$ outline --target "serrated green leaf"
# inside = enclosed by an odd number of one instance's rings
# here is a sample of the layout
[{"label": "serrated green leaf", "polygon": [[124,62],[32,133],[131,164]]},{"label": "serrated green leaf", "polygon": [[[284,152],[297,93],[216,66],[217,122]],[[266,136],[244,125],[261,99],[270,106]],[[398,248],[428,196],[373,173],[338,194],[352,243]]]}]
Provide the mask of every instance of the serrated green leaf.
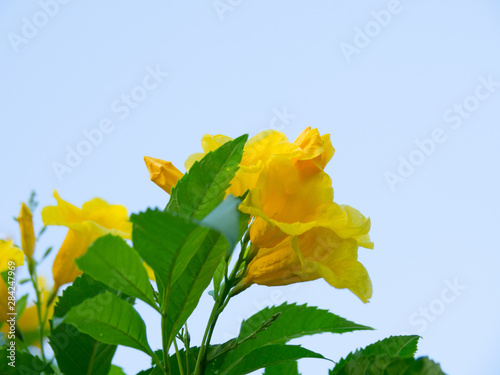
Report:
[{"label": "serrated green leaf", "polygon": [[[177,277],[183,272],[198,247],[200,246],[209,230],[208,228],[201,228],[195,223],[178,215],[160,211],[147,209],[147,211],[132,215],[131,220],[133,224],[133,230],[132,234],[134,247],[139,254],[154,271],[159,288],[164,290],[168,290]],[[160,301],[163,305],[164,295],[160,289]]]},{"label": "serrated green leaf", "polygon": [[227,242],[223,235],[217,232],[210,230],[205,236],[203,241],[198,247],[184,271],[172,285],[166,301],[167,330],[170,334],[169,343],[172,342],[177,332],[184,324],[198,304],[202,294],[208,287],[216,270],[228,247]]},{"label": "serrated green leaf", "polygon": [[285,303],[279,306],[268,307],[255,314],[242,322],[238,339],[238,341],[242,340],[250,335],[257,330],[261,326],[263,322],[267,321],[277,314],[280,314],[278,319],[272,323],[272,329],[265,330],[257,334],[257,338],[250,340],[245,343],[249,348],[253,348],[269,344],[283,344],[292,339],[304,336],[328,332],[331,333],[339,333],[351,332],[357,330],[372,330],[372,328],[349,321],[326,310],[322,310],[313,306],[290,304]]},{"label": "serrated green leaf", "polygon": [[417,359],[410,357],[391,357],[387,355],[362,356],[352,360],[347,363],[340,369],[336,372],[330,370],[329,374],[348,375],[445,375],[438,364],[426,357],[422,357]]},{"label": "serrated green leaf", "polygon": [[50,375],[55,373],[51,366],[43,363],[38,356],[34,356],[27,352],[15,351],[14,358],[10,358],[10,353],[7,347],[0,348],[0,374],[5,375],[18,375],[25,374],[36,375],[43,374]]},{"label": "serrated green leaf", "polygon": [[153,290],[151,286],[147,272],[143,265],[139,255],[120,237],[111,235],[107,235],[97,239],[88,249],[86,253],[76,260],[78,267],[93,278],[114,289],[122,291],[131,296],[136,297],[147,303],[158,311],[158,307],[154,299]]},{"label": "serrated green leaf", "polygon": [[[417,335],[412,335],[408,336],[394,336],[381,340],[362,349],[358,349],[354,353],[350,353],[345,359],[342,358],[331,372],[331,374],[340,374],[343,367],[347,366],[350,362],[359,360],[361,358],[370,358],[375,357],[386,358],[413,358],[416,351],[419,338]],[[367,363],[371,363],[370,361],[366,362]]]},{"label": "serrated green leaf", "polygon": [[291,375],[300,375],[298,371],[298,363],[295,361],[289,361],[287,362],[283,362],[272,366],[266,367],[265,371],[263,375],[284,375],[282,374]]},{"label": "serrated green leaf", "polygon": [[[49,337],[49,343],[53,349],[59,367],[63,373],[77,375],[86,375],[90,373],[94,375],[107,375],[110,368],[112,359],[116,350],[116,346],[102,343],[97,341],[90,336],[78,331],[73,325],[62,323],[58,325],[51,324],[51,333]],[[75,279],[72,285],[65,289],[62,296],[58,300],[55,306],[53,320],[61,320],[69,312],[71,308],[78,305],[88,298],[91,298],[108,290],[108,288],[94,280],[84,273],[83,275]]]},{"label": "serrated green leaf", "polygon": [[140,316],[131,305],[110,292],[106,292],[89,299],[87,299],[77,306],[72,308],[65,317],[64,321],[77,327],[79,331],[86,333],[99,341],[107,344],[128,346],[144,352],[149,355],[153,354],[147,340],[145,323]]},{"label": "serrated green leaf", "polygon": [[[327,332],[334,333],[340,333],[351,332],[357,330],[371,330],[372,328],[354,323],[338,316],[328,311],[305,305],[289,304],[285,303],[279,306],[265,308],[248,319],[242,322],[239,335],[232,345],[228,347],[231,350],[213,355],[208,358],[212,359],[218,355],[221,356],[225,367],[241,358],[256,349],[270,345],[284,344],[290,340],[303,336]],[[262,330],[263,322],[272,322],[269,329]]]},{"label": "serrated green leaf", "polygon": [[243,152],[243,148],[248,136],[244,135],[223,145],[216,150],[205,155],[203,159],[193,164],[189,171],[180,179],[172,190],[170,200],[165,210],[169,212],[175,212],[194,219],[201,220],[209,213],[223,200],[230,183],[239,167]]},{"label": "serrated green leaf", "polygon": [[256,370],[278,364],[284,362],[297,360],[303,358],[312,358],[325,359],[322,355],[311,351],[300,346],[288,345],[276,345],[272,344],[257,348],[243,356],[236,358],[231,362],[225,361],[223,355],[208,363],[206,374],[229,375],[240,375],[247,374]]},{"label": "serrated green leaf", "polygon": [[171,343],[176,334],[196,307],[203,292],[208,286],[228,247],[227,241],[221,233],[204,227],[171,213],[150,210],[132,216],[134,246],[141,256],[153,269],[156,275],[159,289],[161,310],[166,317],[166,334],[168,338],[168,343]]}]

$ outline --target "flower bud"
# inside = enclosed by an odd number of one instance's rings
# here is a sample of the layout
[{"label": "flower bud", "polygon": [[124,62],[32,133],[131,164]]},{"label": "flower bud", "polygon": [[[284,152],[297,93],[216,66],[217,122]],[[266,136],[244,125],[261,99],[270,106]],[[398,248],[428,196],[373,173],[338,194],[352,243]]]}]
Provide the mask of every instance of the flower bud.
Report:
[{"label": "flower bud", "polygon": [[22,249],[28,259],[31,260],[34,252],[36,240],[33,227],[32,214],[30,210],[23,202],[18,218],[16,219],[19,223],[21,235],[21,241]]}]

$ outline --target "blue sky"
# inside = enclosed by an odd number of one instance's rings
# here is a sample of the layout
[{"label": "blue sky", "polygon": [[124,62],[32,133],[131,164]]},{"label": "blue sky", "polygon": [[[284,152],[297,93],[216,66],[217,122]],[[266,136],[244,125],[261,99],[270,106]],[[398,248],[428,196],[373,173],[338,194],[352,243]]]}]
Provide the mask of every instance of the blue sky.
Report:
[{"label": "blue sky", "polygon": [[[287,301],[315,305],[378,330],[334,336],[325,334],[300,340],[305,346],[335,360],[355,349],[392,334],[415,333],[422,336],[418,353],[436,359],[449,374],[497,374],[496,354],[500,348],[498,252],[494,239],[498,223],[498,169],[500,134],[500,3],[493,1],[328,1],[308,2],[223,0],[198,2],[134,1],[81,2],[48,0],[15,2],[6,0],[0,4],[0,75],[1,151],[0,235],[20,238],[13,217],[34,188],[42,206],[56,203],[51,193],[56,188],[64,199],[78,205],[96,196],[126,206],[132,214],[148,207],[164,206],[169,196],[150,182],[143,160],[144,155],[170,160],[181,169],[188,155],[200,150],[200,138],[206,133],[235,136],[271,128],[284,131],[291,141],[308,125],[331,134],[336,153],[326,172],[332,176],[336,202],[353,206],[372,219],[373,251],[360,249],[359,258],[371,274],[375,294],[367,306],[346,290],[337,290],[320,281],[280,288],[253,287],[230,303],[213,338],[220,341],[235,334],[240,321],[265,305]],[[120,349],[114,361],[132,375],[146,367],[147,358],[132,349]],[[212,303],[206,295],[190,324],[194,341],[198,340]],[[147,306],[137,307],[147,315],[148,334],[154,347],[160,347],[157,319]],[[330,364],[306,359],[299,364],[303,374],[325,373]],[[40,246],[62,243],[66,230],[50,227]],[[41,269],[50,277],[48,263]]]}]

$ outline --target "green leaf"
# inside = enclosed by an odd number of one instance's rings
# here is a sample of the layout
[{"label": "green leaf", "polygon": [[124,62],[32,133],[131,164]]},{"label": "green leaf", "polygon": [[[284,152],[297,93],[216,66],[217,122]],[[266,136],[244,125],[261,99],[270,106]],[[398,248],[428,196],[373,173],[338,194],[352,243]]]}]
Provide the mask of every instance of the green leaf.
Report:
[{"label": "green leaf", "polygon": [[149,210],[137,215],[132,215],[134,246],[141,256],[154,269],[157,279],[160,296],[161,311],[167,317],[165,334],[168,338],[168,343],[171,343],[176,334],[196,307],[203,292],[208,286],[228,247],[227,241],[221,233],[200,226],[190,221],[171,213]]},{"label": "green leaf", "polygon": [[15,351],[15,355],[11,358],[11,353],[8,349],[8,347],[0,348],[0,374],[5,375],[15,375],[28,374],[33,375],[44,374],[48,375],[55,374],[51,366],[42,362],[38,356],[34,356],[27,352]]},{"label": "green leaf", "polygon": [[355,362],[363,358],[413,358],[416,351],[419,338],[417,335],[411,335],[409,336],[392,336],[377,342],[368,346],[363,349],[356,350],[354,353],[350,353],[345,359],[341,359],[331,372],[331,374],[342,374],[341,370],[351,362]]},{"label": "green leaf", "polygon": [[181,213],[184,216],[200,220],[213,210],[224,198],[226,191],[229,187],[230,183],[239,167],[243,152],[243,148],[248,136],[244,135],[232,141],[226,143],[216,150],[205,155],[203,159],[193,164],[189,171],[180,179],[172,190],[170,200],[165,211]]},{"label": "green leaf", "polygon": [[[205,236],[209,232],[209,228],[201,228],[195,223],[178,215],[160,211],[147,209],[147,211],[132,215],[133,229],[132,236],[135,249],[154,271],[159,288],[167,290],[176,279],[184,270],[197,249],[203,241]],[[160,293],[160,302],[163,303],[164,297],[164,293]]]},{"label": "green leaf", "polygon": [[287,362],[283,362],[279,364],[267,367],[264,373],[264,375],[280,375],[284,374],[289,375],[300,375],[298,371],[298,363],[295,361],[289,361]]},{"label": "green leaf", "polygon": [[77,327],[79,331],[86,333],[101,342],[113,345],[122,345],[134,348],[142,351],[149,355],[153,355],[152,351],[147,341],[145,324],[141,317],[130,304],[110,292],[106,292],[92,298],[87,299],[77,306],[72,308],[65,317],[64,321]]},{"label": "green leaf", "polygon": [[76,260],[78,267],[93,278],[105,284],[114,289],[122,291],[127,294],[138,298],[147,303],[158,311],[158,307],[154,299],[153,290],[146,270],[143,265],[139,255],[120,237],[111,235],[107,235],[97,239],[88,249],[86,253]]},{"label": "green leaf", "polygon": [[284,362],[297,360],[301,358],[314,358],[325,359],[322,355],[298,346],[290,345],[275,345],[273,344],[258,348],[241,357],[235,358],[235,360],[229,363],[224,360],[223,355],[208,363],[206,374],[233,375],[241,375],[250,373],[261,368],[272,366]]},{"label": "green leaf", "polygon": [[209,356],[209,361],[221,356],[225,367],[229,366],[248,354],[256,350],[270,345],[283,344],[290,340],[307,335],[327,332],[334,333],[341,333],[359,330],[371,330],[372,328],[354,323],[327,311],[305,305],[286,304],[265,308],[248,319],[242,322],[238,338],[232,340],[225,344],[224,350],[220,349]]},{"label": "green leaf", "polygon": [[110,371],[109,371],[108,375],[126,375],[122,368],[118,366],[114,365],[111,365]]},{"label": "green leaf", "polygon": [[165,301],[167,321],[167,333],[169,333],[169,343],[172,342],[177,332],[184,324],[198,304],[202,294],[208,287],[216,270],[222,259],[228,247],[227,242],[223,235],[211,230],[205,234],[203,241],[194,252],[195,253],[184,271],[176,280],[172,285]]},{"label": "green leaf", "polygon": [[336,315],[326,310],[322,310],[312,306],[291,304],[285,303],[279,306],[268,307],[255,314],[246,320],[242,322],[238,339],[238,341],[243,340],[254,332],[259,329],[263,322],[270,320],[275,315],[280,314],[278,319],[272,323],[272,329],[268,329],[258,333],[256,339],[249,340],[243,344],[249,349],[269,344],[283,344],[290,340],[304,336],[327,332],[334,333],[339,333],[351,332],[357,330],[372,330],[372,328],[354,323]]},{"label": "green leaf", "polygon": [[[109,371],[112,359],[116,350],[116,345],[108,345],[97,341],[90,336],[78,331],[73,325],[61,323],[55,327],[51,323],[51,333],[49,337],[49,343],[53,349],[59,367],[63,373],[78,375],[86,375],[90,373],[97,375],[107,375]],[[65,315],[69,312],[71,308],[78,305],[88,298],[91,298],[105,292],[108,288],[92,279],[88,275],[85,274],[75,279],[72,285],[65,289],[55,306],[54,313],[53,322],[60,322]]]},{"label": "green leaf", "polygon": [[422,357],[417,359],[410,357],[391,357],[387,355],[380,355],[376,356],[363,356],[350,361],[335,373],[335,368],[328,373],[331,375],[335,374],[344,375],[445,375],[438,364],[426,357]]}]

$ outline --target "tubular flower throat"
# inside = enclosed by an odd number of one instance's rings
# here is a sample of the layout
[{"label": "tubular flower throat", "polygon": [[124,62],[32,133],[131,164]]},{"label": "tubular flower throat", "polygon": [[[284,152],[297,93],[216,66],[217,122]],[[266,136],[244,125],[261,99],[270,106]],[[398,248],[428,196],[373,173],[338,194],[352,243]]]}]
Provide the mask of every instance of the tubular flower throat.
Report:
[{"label": "tubular flower throat", "polygon": [[57,201],[57,206],[47,206],[42,211],[42,219],[45,225],[56,225],[68,227],[67,235],[53,263],[53,276],[55,284],[54,289],[71,282],[82,273],[76,266],[75,259],[83,255],[89,246],[99,237],[108,234],[116,235],[130,240],[132,227],[125,207],[120,205],[111,205],[100,198],[96,198],[84,203],[81,209],[61,199],[58,193],[54,190],[54,196]]},{"label": "tubular flower throat", "polygon": [[[282,132],[267,129],[247,141],[239,168],[226,194],[240,196],[249,191],[246,197],[239,207],[240,211],[251,215],[250,237],[252,245],[259,250],[248,266],[247,271],[239,286],[244,289],[252,284],[275,286],[323,278],[331,285],[337,288],[348,288],[364,302],[368,301],[372,294],[372,286],[367,271],[357,259],[358,247],[374,248],[369,236],[370,220],[352,207],[338,204],[333,201],[332,181],[324,169],[335,153],[329,135],[320,135],[317,129],[307,127],[294,142],[290,142]],[[171,163],[150,158],[146,162],[153,181],[168,193],[182,175]],[[201,142],[203,152],[193,154],[185,161],[185,167],[188,171],[194,163],[232,139],[222,135],[205,135]]]}]

